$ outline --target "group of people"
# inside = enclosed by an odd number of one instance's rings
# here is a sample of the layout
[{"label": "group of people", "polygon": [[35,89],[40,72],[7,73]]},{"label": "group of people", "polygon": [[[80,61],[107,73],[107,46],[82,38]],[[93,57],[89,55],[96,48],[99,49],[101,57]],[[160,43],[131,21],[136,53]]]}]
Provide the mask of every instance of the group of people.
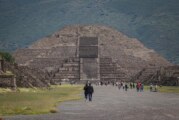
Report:
[{"label": "group of people", "polygon": [[92,101],[92,95],[94,92],[93,85],[92,87],[91,83],[86,83],[86,86],[85,84],[84,89],[85,101],[90,100],[88,101]]},{"label": "group of people", "polygon": [[144,87],[144,85],[140,82],[139,81],[136,85],[136,89],[138,93],[139,92],[143,91]]},{"label": "group of people", "polygon": [[110,81],[106,82],[101,82],[103,81],[99,82],[99,83],[95,85],[101,85],[101,86],[105,85],[105,86],[109,85],[118,86],[119,91],[121,88],[126,91],[128,91],[129,87],[131,89],[135,89],[136,87],[136,91],[139,92],[143,91],[144,89],[144,85],[140,82],[135,83],[133,82],[128,83],[126,82],[108,82]]},{"label": "group of people", "polygon": [[[106,86],[112,84],[110,85],[117,86],[120,91],[121,87],[124,91],[126,91],[130,88],[131,89],[135,89],[135,87],[137,92],[142,92],[144,89],[144,84],[143,84],[140,82],[135,83],[133,82],[128,83],[126,82],[106,82],[102,83],[104,82],[100,82],[97,84],[95,85],[101,85],[101,86],[105,85]],[[84,91],[85,101],[90,100],[88,101],[92,101],[92,96],[94,92],[93,85],[92,87],[91,83],[87,82],[84,87]],[[153,85],[151,82],[150,87],[150,91],[152,92],[156,92],[158,91],[158,87],[156,83],[156,85]]]},{"label": "group of people", "polygon": [[126,82],[115,82],[117,83],[113,83],[113,87],[114,85],[118,86],[119,91],[121,88],[126,91],[130,88],[131,89],[135,89],[135,87],[137,92],[142,92],[144,89],[144,84],[143,84],[140,82],[135,83],[133,82],[128,83]]},{"label": "group of people", "polygon": [[135,89],[136,87],[137,92],[142,91],[143,91],[144,87],[145,86],[141,83],[140,82],[136,83],[132,83],[120,82],[121,83],[117,83],[117,85],[120,91],[121,88],[123,88],[123,90],[127,91],[130,86],[130,89]]},{"label": "group of people", "polygon": [[127,91],[129,87],[128,88],[128,84],[123,82],[117,82],[116,85],[117,85],[119,90],[122,88],[123,88],[123,90]]}]

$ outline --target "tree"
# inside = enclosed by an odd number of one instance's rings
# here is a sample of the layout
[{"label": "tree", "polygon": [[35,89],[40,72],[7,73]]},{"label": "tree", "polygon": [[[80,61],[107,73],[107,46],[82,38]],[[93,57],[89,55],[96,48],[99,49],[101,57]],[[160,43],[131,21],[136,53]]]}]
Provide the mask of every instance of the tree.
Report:
[{"label": "tree", "polygon": [[9,63],[14,63],[15,61],[15,60],[11,54],[7,52],[0,52],[0,55],[2,58],[3,59],[6,61],[11,62]]}]

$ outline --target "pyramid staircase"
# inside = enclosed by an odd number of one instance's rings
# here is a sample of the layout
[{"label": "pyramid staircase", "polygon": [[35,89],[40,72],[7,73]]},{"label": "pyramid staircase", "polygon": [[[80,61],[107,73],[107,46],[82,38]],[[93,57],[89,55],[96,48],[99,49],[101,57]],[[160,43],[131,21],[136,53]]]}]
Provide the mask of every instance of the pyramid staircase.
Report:
[{"label": "pyramid staircase", "polygon": [[64,81],[65,82],[75,82],[79,81],[80,77],[80,76],[79,72],[80,73],[79,58],[67,58],[69,59],[65,59],[62,64],[61,67],[60,66],[54,75],[52,80],[55,84],[59,84],[59,83]]},{"label": "pyramid staircase", "polygon": [[143,68],[139,73],[134,76],[132,81],[140,81],[140,82],[148,84],[152,82],[156,82],[158,78],[157,79],[158,74],[157,76],[159,68],[155,67],[151,67],[149,68]]},{"label": "pyramid staircase", "polygon": [[105,57],[107,58],[100,58],[100,75],[101,81],[121,81],[125,79],[125,74],[122,72],[120,67],[118,67],[117,63],[113,62],[112,58],[111,58]]}]

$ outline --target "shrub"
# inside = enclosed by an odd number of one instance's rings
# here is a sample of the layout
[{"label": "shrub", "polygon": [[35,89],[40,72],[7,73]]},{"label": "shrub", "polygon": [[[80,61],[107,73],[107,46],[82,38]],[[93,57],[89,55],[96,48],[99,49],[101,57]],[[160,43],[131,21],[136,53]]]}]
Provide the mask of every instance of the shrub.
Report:
[{"label": "shrub", "polygon": [[0,56],[6,61],[11,62],[9,63],[14,63],[15,61],[15,60],[11,54],[7,52],[0,52]]},{"label": "shrub", "polygon": [[50,113],[57,113],[58,112],[56,108],[52,108],[51,110],[50,108]]}]

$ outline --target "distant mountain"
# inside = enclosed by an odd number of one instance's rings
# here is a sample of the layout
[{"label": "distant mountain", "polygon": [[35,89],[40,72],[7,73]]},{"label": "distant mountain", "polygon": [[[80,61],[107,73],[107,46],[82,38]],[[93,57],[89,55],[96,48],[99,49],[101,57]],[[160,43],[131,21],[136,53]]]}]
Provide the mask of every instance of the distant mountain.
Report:
[{"label": "distant mountain", "polygon": [[138,39],[146,46],[155,50],[170,61],[179,64],[179,9],[179,0],[87,0],[22,0],[0,0],[0,50],[4,50],[13,51],[18,48],[23,48],[28,46],[34,42],[38,39],[49,35],[67,25],[78,24],[100,24],[110,26],[115,28],[127,35]]}]

